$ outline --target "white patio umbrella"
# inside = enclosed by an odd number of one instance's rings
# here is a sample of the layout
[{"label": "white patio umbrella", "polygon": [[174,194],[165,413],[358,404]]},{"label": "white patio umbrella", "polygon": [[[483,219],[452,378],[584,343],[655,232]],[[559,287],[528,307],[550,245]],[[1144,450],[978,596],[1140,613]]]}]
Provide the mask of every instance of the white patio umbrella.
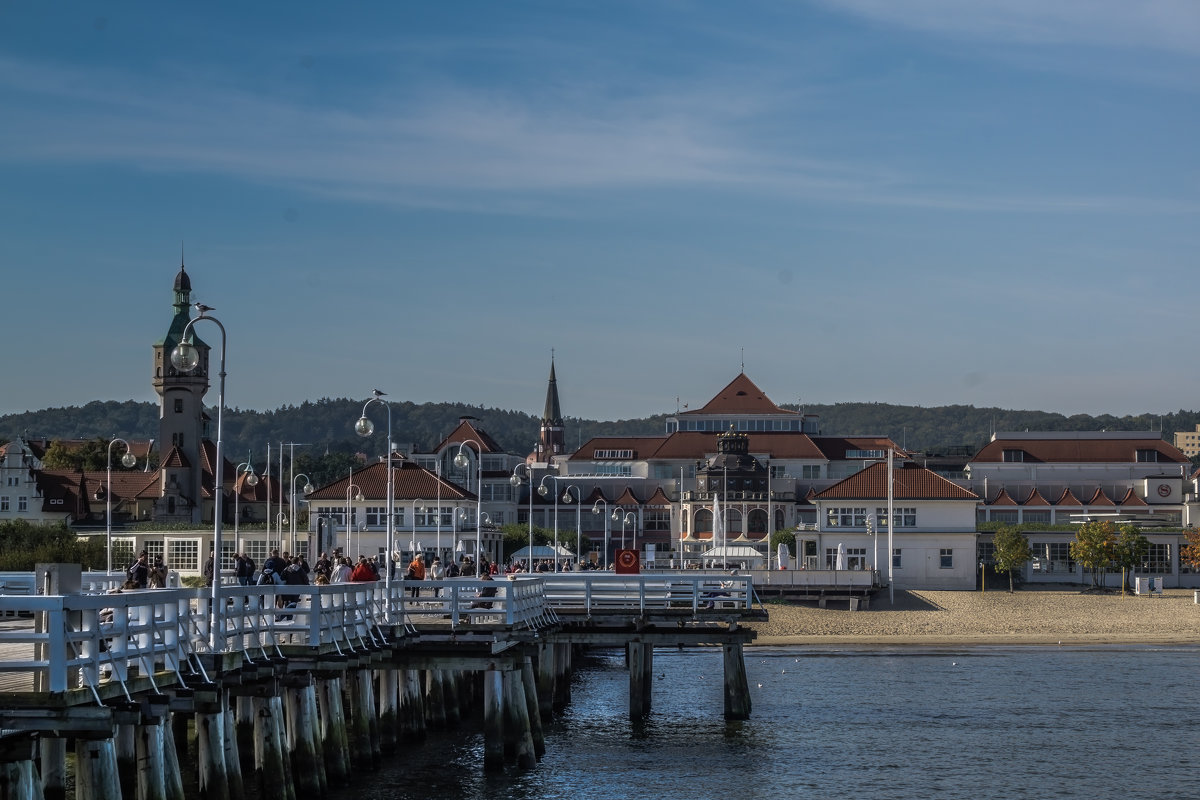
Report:
[{"label": "white patio umbrella", "polygon": [[789,569],[790,557],[790,553],[786,544],[782,542],[779,542],[777,550],[777,559],[780,570]]},{"label": "white patio umbrella", "polygon": [[836,558],[835,569],[839,570],[843,570],[847,569],[846,558],[846,552],[844,543],[839,543],[838,546]]}]

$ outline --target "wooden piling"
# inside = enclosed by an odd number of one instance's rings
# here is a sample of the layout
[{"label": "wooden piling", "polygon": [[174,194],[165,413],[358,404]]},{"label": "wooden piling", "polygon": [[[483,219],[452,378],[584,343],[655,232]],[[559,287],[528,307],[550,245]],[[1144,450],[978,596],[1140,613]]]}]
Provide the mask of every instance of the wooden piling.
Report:
[{"label": "wooden piling", "polygon": [[195,714],[195,723],[197,747],[197,757],[200,797],[204,800],[231,800],[229,792],[225,762],[224,725],[222,709],[207,708]]},{"label": "wooden piling", "polygon": [[371,724],[373,713],[373,701],[369,670],[359,669],[350,672],[350,704],[352,709],[349,733],[351,763],[356,768],[370,769],[375,765],[371,735]]},{"label": "wooden piling", "polygon": [[724,715],[726,719],[733,720],[749,719],[751,710],[751,699],[743,655],[743,647],[741,643],[725,643],[723,647],[724,675]]},{"label": "wooden piling", "polygon": [[42,783],[35,761],[32,757],[13,761],[6,761],[0,764],[0,800],[45,800]]},{"label": "wooden piling", "polygon": [[314,764],[322,797],[328,790],[328,778],[325,764],[324,747],[324,734],[319,714],[316,682],[310,681],[304,688],[303,702],[305,707],[304,714],[310,726],[310,736],[313,742]]},{"label": "wooden piling", "polygon": [[[184,800],[185,796],[182,771],[177,748],[176,730],[176,718],[183,718],[186,722],[186,714],[170,714],[164,721],[163,741],[164,789],[167,800]],[[186,723],[183,728],[186,732]],[[186,737],[184,741],[186,747]]]},{"label": "wooden piling", "polygon": [[527,654],[523,660],[521,673],[524,696],[527,708],[526,713],[529,724],[536,758],[540,760],[545,755],[546,749],[543,729],[540,716],[536,682],[533,665],[533,658]]},{"label": "wooden piling", "polygon": [[504,764],[503,688],[502,674],[498,668],[489,668],[484,675],[484,699],[483,703],[484,721],[484,769],[489,772],[503,770]]},{"label": "wooden piling", "polygon": [[442,670],[443,676],[442,686],[443,690],[443,711],[447,727],[454,728],[459,724],[461,717],[460,709],[461,699],[461,672],[457,670]]},{"label": "wooden piling", "polygon": [[421,683],[421,672],[417,670],[405,670],[404,677],[401,714],[404,723],[403,737],[408,743],[423,740],[426,734],[424,703],[424,696]]},{"label": "wooden piling", "polygon": [[44,800],[66,800],[66,766],[67,740],[62,738],[44,738],[38,741],[40,769],[40,787]]},{"label": "wooden piling", "polygon": [[330,677],[319,680],[320,713],[323,726],[323,743],[327,780],[334,785],[343,785],[350,778],[350,767],[348,741],[345,717],[342,700],[341,677]]},{"label": "wooden piling", "polygon": [[135,731],[137,800],[167,800],[166,777],[166,766],[164,752],[164,738],[171,733],[164,734],[164,725],[161,719],[156,720],[150,719],[137,726]]},{"label": "wooden piling", "polygon": [[242,800],[245,796],[245,788],[240,755],[240,743],[237,738],[235,710],[223,703],[224,710],[221,716],[224,727],[223,743],[224,747],[224,761],[231,800]]},{"label": "wooden piling", "polygon": [[277,747],[281,755],[283,771],[283,785],[287,800],[297,800],[292,769],[292,764],[288,754],[288,748],[286,728],[286,717],[284,711],[282,697],[275,695],[268,698],[268,705],[274,720],[274,726],[275,734],[278,740]]},{"label": "wooden piling", "polygon": [[537,652],[538,657],[537,664],[537,693],[540,716],[543,721],[548,722],[553,719],[556,668],[555,661],[556,645],[543,641],[538,643]]},{"label": "wooden piling", "polygon": [[95,798],[121,798],[121,789],[117,763],[116,743],[113,739],[76,739],[76,797],[80,800],[91,800]]},{"label": "wooden piling", "polygon": [[255,712],[254,737],[255,774],[261,800],[287,800],[288,794],[286,776],[277,719],[272,710],[269,698],[257,697],[253,701]]},{"label": "wooden piling", "polygon": [[135,798],[138,783],[137,766],[136,725],[130,724],[118,724],[116,728],[116,733],[114,739],[116,749],[118,774],[123,798]]},{"label": "wooden piling", "polygon": [[642,689],[643,691],[643,708],[648,715],[652,708],[653,668],[653,645],[649,643],[642,643],[643,653],[642,665],[643,669]]},{"label": "wooden piling", "polygon": [[321,782],[318,774],[312,721],[308,716],[308,710],[306,700],[307,685],[288,686],[286,690],[286,714],[287,738],[290,754],[293,783],[297,797],[308,798],[319,796],[321,791]]},{"label": "wooden piling", "polygon": [[628,694],[628,708],[630,721],[639,721],[645,718],[647,711],[645,704],[645,692],[643,685],[645,680],[644,659],[644,648],[640,642],[629,642],[626,646],[629,685]]},{"label": "wooden piling", "polygon": [[533,769],[537,762],[521,671],[521,669],[506,669],[503,673],[504,678],[505,728],[510,734],[505,738],[513,743],[513,754],[507,757],[516,762],[521,769]]},{"label": "wooden piling", "polygon": [[390,754],[395,752],[399,727],[398,713],[399,703],[400,679],[398,670],[389,668],[381,670],[379,678],[379,693],[377,705],[380,748],[383,753]]}]

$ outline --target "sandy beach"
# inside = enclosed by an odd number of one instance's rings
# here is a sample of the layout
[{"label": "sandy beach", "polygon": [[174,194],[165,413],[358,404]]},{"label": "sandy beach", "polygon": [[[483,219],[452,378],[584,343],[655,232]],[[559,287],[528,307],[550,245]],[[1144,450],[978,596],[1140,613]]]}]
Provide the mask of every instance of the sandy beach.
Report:
[{"label": "sandy beach", "polygon": [[1013,644],[1200,643],[1200,605],[1194,604],[1194,590],[1169,590],[1157,597],[1086,592],[1079,586],[1025,588],[1011,594],[1004,591],[895,591],[895,605],[889,603],[887,590],[877,593],[868,610],[849,611],[845,600],[828,609],[819,609],[814,602],[790,604],[768,602],[769,622],[751,625],[758,633],[756,645],[831,644],[937,645],[942,644]]}]

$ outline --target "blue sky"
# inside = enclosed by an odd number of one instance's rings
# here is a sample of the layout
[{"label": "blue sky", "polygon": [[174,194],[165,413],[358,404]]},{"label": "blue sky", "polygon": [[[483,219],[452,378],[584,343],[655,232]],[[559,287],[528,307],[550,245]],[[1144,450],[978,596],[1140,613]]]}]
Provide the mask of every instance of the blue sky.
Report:
[{"label": "blue sky", "polygon": [[0,6],[0,248],[6,342],[0,350],[0,414],[108,399],[150,400],[151,344],[166,330],[182,242],[195,293],[228,329],[228,406],[264,410],[324,397],[366,397],[375,386],[404,401],[457,401],[540,414],[553,347],[564,414],[601,420],[639,417],[705,402],[742,368],[775,402],[871,401],[1123,414],[1197,408],[1200,373],[1194,366],[1200,215],[1200,8],[1193,0],[824,0],[809,2],[640,2],[274,3],[7,3]]}]

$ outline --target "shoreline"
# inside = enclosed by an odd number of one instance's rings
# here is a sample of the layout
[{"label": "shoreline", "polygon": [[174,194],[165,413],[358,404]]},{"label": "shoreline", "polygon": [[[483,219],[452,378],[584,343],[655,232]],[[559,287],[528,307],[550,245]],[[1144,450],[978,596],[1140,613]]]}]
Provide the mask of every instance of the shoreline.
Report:
[{"label": "shoreline", "polygon": [[1154,645],[1200,645],[1200,606],[1194,603],[1192,589],[1173,589],[1155,597],[1088,592],[1075,588],[1038,586],[1009,592],[938,591],[910,590],[896,592],[894,605],[885,594],[875,596],[868,610],[849,611],[847,602],[838,608],[819,609],[813,602],[767,603],[769,622],[744,624],[758,633],[750,647],[806,646],[871,647]]}]

